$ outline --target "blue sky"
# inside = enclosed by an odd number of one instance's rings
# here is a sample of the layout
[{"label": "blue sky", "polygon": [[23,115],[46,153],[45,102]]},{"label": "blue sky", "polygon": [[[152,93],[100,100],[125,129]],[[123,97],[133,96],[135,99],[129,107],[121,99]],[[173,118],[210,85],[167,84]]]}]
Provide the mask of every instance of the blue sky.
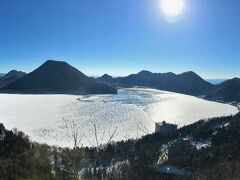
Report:
[{"label": "blue sky", "polygon": [[125,75],[145,69],[155,72],[166,72],[171,71],[177,73],[192,70],[206,78],[223,78],[240,77],[240,0],[185,0],[186,6],[185,10],[177,22],[169,22],[161,11],[160,0],[0,0],[0,72],[6,72],[12,69],[16,69],[30,72],[48,59],[65,60],[88,75],[99,75],[106,73],[113,75]]}]

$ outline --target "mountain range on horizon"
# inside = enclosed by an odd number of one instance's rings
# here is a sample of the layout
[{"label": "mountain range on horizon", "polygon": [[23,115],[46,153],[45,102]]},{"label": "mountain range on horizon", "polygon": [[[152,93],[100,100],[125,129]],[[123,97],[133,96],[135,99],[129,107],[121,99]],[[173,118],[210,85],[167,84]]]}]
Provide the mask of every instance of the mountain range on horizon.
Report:
[{"label": "mountain range on horizon", "polygon": [[182,73],[178,75],[171,72],[165,73],[153,73],[149,71],[143,70],[136,74],[132,74],[128,76],[124,77],[116,78],[112,78],[108,75],[105,74],[105,75],[97,79],[99,82],[103,82],[108,83],[114,86],[130,87],[133,86],[143,86],[158,89],[170,91],[197,96],[197,95],[201,95],[205,94],[213,89],[214,87],[212,84],[204,80],[199,76],[195,73],[191,71]]},{"label": "mountain range on horizon", "polygon": [[107,74],[97,78],[96,77],[97,81],[111,85],[115,87],[127,87],[140,86],[154,88],[156,89],[169,91],[191,95],[204,97],[208,99],[214,100],[231,101],[240,101],[240,78],[235,78],[224,81],[219,84],[213,84],[205,80],[198,75],[194,72],[190,71],[179,74],[175,74],[171,72],[165,73],[153,73],[149,71],[143,70],[136,74],[132,74],[125,77],[117,77],[115,78]]},{"label": "mountain range on horizon", "polygon": [[42,65],[31,73],[27,74],[23,72],[14,70],[1,77],[0,78],[0,92],[15,93],[49,94],[57,93],[76,94],[113,94],[117,93],[117,88],[122,87],[133,87],[135,86],[146,87],[175,92],[189,95],[205,97],[205,98],[213,100],[232,101],[240,101],[240,78],[235,78],[224,81],[219,84],[213,84],[202,78],[199,75],[192,71],[185,72],[180,74],[176,74],[171,72],[165,73],[154,73],[144,70],[136,74],[131,74],[125,77],[113,77],[107,74],[97,78],[92,78],[87,76],[80,71],[65,62],[61,61],[48,60]]},{"label": "mountain range on horizon", "polygon": [[7,93],[35,94],[94,94],[113,94],[118,93],[116,89],[105,84],[100,83],[88,77],[84,74],[75,68],[71,66],[65,62],[61,61],[48,60],[38,68],[32,72],[3,87],[0,92]]}]

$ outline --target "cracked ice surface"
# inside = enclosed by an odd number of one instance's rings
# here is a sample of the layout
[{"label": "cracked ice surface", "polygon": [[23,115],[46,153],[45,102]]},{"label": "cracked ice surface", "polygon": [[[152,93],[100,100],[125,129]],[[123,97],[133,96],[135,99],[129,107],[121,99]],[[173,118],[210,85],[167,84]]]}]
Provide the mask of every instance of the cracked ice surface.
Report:
[{"label": "cracked ice surface", "polygon": [[74,121],[79,130],[80,137],[83,137],[81,144],[85,146],[91,146],[96,145],[94,134],[94,128],[91,122],[96,124],[98,135],[98,139],[100,143],[106,143],[112,134],[114,134],[114,140],[124,140],[132,138],[137,138],[154,131],[154,121],[160,121],[165,120],[171,122],[175,122],[181,126],[192,123],[200,119],[237,113],[237,109],[233,106],[214,102],[206,101],[195,97],[169,92],[150,89],[133,88],[129,89],[120,89],[118,95],[89,95],[85,96],[63,95],[26,95],[0,94],[0,121],[9,129],[16,127],[29,135],[32,140],[53,145],[64,146],[73,146],[71,135],[71,128],[69,128],[70,122]]}]

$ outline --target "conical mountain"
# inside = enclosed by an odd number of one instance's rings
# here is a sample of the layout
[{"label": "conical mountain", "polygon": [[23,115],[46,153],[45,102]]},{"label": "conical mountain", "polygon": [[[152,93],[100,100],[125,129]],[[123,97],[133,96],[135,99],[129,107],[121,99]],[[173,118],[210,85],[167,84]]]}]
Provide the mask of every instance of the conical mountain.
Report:
[{"label": "conical mountain", "polygon": [[107,85],[99,83],[92,79],[88,77],[78,70],[65,62],[49,60],[45,62],[45,63],[35,70],[22,78],[10,84],[1,90],[5,92],[20,93],[35,93],[39,94],[44,93],[56,93],[77,94],[113,94],[117,92],[117,90]]}]

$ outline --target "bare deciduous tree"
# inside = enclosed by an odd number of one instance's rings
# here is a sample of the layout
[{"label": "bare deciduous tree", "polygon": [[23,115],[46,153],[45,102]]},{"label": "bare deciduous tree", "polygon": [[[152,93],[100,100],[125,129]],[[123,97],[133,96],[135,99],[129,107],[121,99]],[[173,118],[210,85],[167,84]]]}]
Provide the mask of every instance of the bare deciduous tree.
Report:
[{"label": "bare deciduous tree", "polygon": [[149,134],[149,131],[146,126],[144,126],[141,122],[137,120],[137,126],[138,130],[139,130],[145,134],[145,135]]},{"label": "bare deciduous tree", "polygon": [[81,178],[80,174],[79,174],[78,159],[78,152],[79,146],[82,141],[84,137],[84,133],[81,133],[79,124],[77,123],[73,120],[63,120],[66,122],[65,127],[67,130],[67,136],[73,140],[73,148],[71,153],[70,154],[70,155],[62,151],[61,154],[61,155],[65,157],[69,163],[69,167],[68,165],[67,169],[61,169],[64,171],[73,175],[75,180],[80,180]]},{"label": "bare deciduous tree", "polygon": [[[81,179],[79,163],[79,156],[80,150],[79,152],[80,145],[83,140],[85,136],[83,135],[85,135],[81,129],[80,124],[73,120],[64,119],[66,132],[68,133],[65,135],[73,141],[73,147],[72,151],[65,153],[63,150],[61,153],[62,158],[67,160],[66,161],[68,162],[66,167],[60,169],[63,171],[73,175],[75,180],[77,180]],[[92,132],[94,136],[94,141],[93,145],[97,148],[97,154],[99,151],[99,149],[102,144],[108,144],[112,142],[113,140],[117,135],[118,126],[113,131],[111,130],[101,129],[99,125],[97,124],[96,120],[92,120],[90,119],[89,121],[93,131]],[[104,138],[105,140],[108,139],[104,143]],[[103,132],[99,131],[103,130]],[[108,136],[108,138],[105,137]]]},{"label": "bare deciduous tree", "polygon": [[[90,123],[93,128],[93,132],[95,141],[95,145],[97,149],[97,151],[99,150],[100,146],[103,142],[103,139],[105,138],[105,134],[106,130],[105,128],[102,134],[102,138],[100,138],[100,135],[99,128],[96,121],[95,120],[91,120],[91,118],[89,121]],[[118,128],[117,125],[113,131],[108,130],[108,136],[109,136],[106,142],[105,143],[106,145],[112,142],[112,140],[117,136],[117,132]],[[99,138],[102,141],[100,142],[99,143]]]}]

